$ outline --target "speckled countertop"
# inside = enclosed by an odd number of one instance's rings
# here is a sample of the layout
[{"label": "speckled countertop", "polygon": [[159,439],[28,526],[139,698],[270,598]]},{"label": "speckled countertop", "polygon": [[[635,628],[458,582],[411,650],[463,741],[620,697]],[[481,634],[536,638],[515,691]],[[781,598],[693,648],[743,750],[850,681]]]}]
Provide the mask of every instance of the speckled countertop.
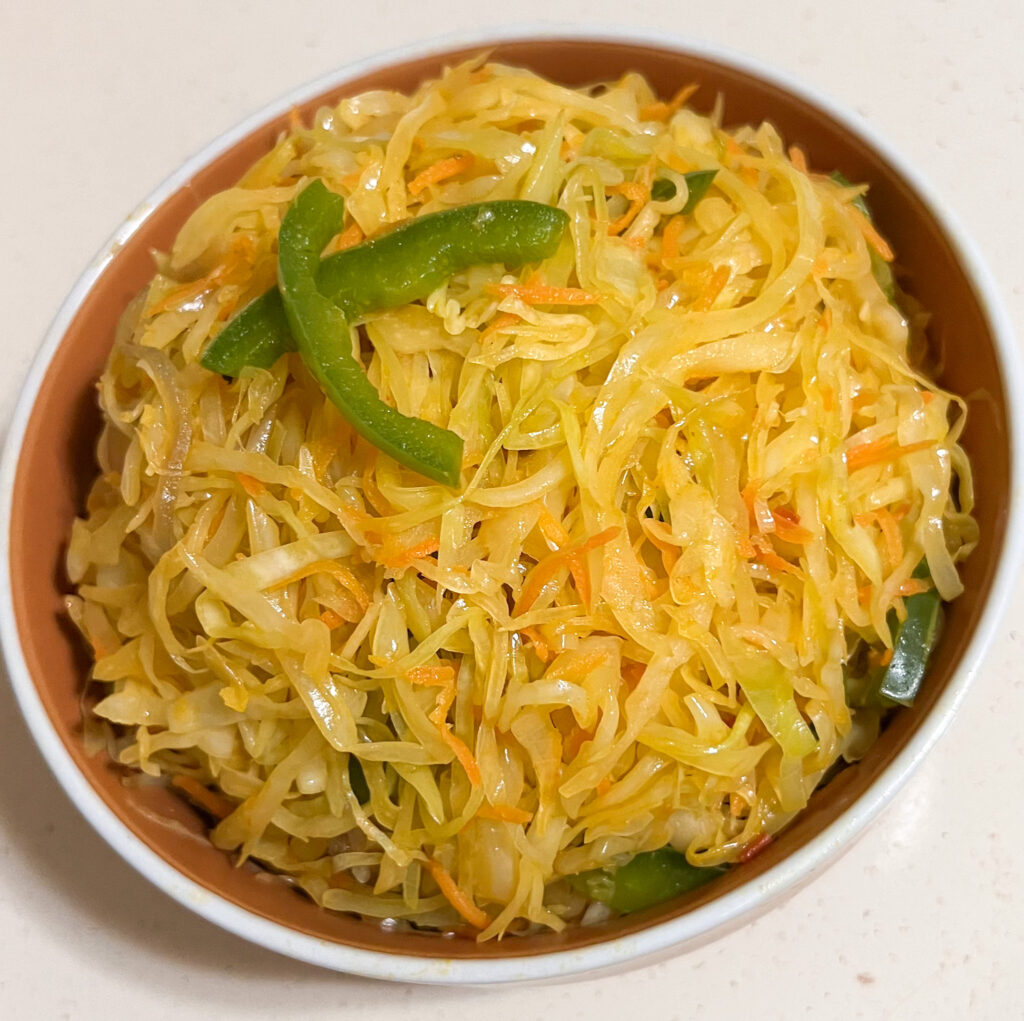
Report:
[{"label": "speckled countertop", "polygon": [[[331,974],[249,945],[185,911],[134,873],[85,824],[54,781],[27,734],[5,683],[0,689],[0,1015],[12,1019],[104,1018],[197,1019],[437,1018],[485,1010],[489,1019],[646,1017],[656,1019],[1012,1018],[1024,1013],[1024,818],[1016,804],[1024,771],[1024,589],[1020,589],[960,715],[899,799],[849,853],[783,906],[702,950],[620,976],[543,987],[474,991],[397,987]],[[5,422],[42,334],[70,286],[114,227],[164,176],[212,138],[273,98],[354,58],[448,31],[486,26],[488,5],[464,0],[275,3],[239,0],[179,0],[175,3],[34,0],[0,5],[0,171],[4,374],[0,375],[0,421]],[[773,63],[864,115],[924,171],[984,251],[1019,334],[1024,332],[1024,196],[1020,169],[1024,161],[1024,5],[1014,1],[865,0],[845,5],[777,0],[773,4],[523,0],[509,11],[522,21],[554,15],[563,25],[625,24],[711,40]]]}]

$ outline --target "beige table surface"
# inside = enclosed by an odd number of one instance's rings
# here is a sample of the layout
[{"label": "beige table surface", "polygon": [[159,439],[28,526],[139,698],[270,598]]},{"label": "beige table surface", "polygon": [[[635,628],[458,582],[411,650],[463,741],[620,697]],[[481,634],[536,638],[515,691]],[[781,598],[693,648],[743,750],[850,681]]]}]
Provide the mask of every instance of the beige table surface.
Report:
[{"label": "beige table surface", "polygon": [[[961,715],[898,800],[848,854],[782,907],[705,949],[627,975],[544,987],[474,991],[397,987],[341,976],[287,960],[221,932],[166,898],[126,866],[86,825],[52,779],[21,722],[6,684],[0,684],[0,1018],[262,1019],[267,1018],[445,1018],[486,1012],[488,1020],[548,1018],[740,1019],[843,1018],[1018,1018],[1024,1016],[1024,740],[1024,590],[1020,590]],[[477,0],[278,2],[227,0],[117,3],[4,0],[0,5],[0,324],[4,364],[0,376],[0,421],[5,422],[38,343],[60,301],[109,233],[162,178],[212,138],[276,96],[347,61],[414,40],[487,25],[495,9],[525,20],[553,16],[566,25],[621,23],[716,41],[773,63],[865,115],[923,170],[984,250],[1018,331],[1024,332],[1024,5],[1017,0],[689,3],[678,0],[528,0],[502,7]]]}]

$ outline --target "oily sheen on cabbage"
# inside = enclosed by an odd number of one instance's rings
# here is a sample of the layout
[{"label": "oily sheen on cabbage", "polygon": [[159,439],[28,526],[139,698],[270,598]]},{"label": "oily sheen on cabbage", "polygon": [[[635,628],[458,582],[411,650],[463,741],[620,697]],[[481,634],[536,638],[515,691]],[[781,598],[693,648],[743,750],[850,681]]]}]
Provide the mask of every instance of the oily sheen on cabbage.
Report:
[{"label": "oily sheen on cabbage", "polygon": [[[342,100],[289,130],[237,185],[209,199],[187,220],[144,293],[126,310],[98,391],[106,423],[98,447],[100,473],[70,539],[68,610],[95,652],[87,739],[139,773],[131,782],[173,782],[209,815],[214,845],[288,876],[322,906],[395,925],[470,931],[481,939],[604,918],[566,878],[671,844],[697,866],[735,862],[794,817],[829,770],[864,753],[878,732],[885,705],[849,695],[851,674],[885,668],[906,598],[932,586],[945,601],[961,592],[957,564],[975,543],[970,467],[959,444],[965,406],[922,373],[921,316],[907,298],[897,308],[879,281],[892,253],[859,205],[865,191],[814,169],[766,123],[727,129],[721,101],[709,115],[657,98],[640,75],[574,91],[522,70],[473,60],[406,95],[378,90]],[[324,254],[355,244],[409,218],[475,202],[518,197],[561,207],[571,223],[555,256],[512,273],[497,264],[463,270],[421,302],[373,314],[353,326],[351,344],[381,396],[399,410],[456,432],[464,443],[461,487],[448,489],[400,466],[353,433],[294,353],[230,381],[200,366],[203,350],[238,310],[275,284],[277,231],[293,198],[314,178],[345,198],[346,226]],[[707,193],[684,214],[694,170],[716,172]]]}]

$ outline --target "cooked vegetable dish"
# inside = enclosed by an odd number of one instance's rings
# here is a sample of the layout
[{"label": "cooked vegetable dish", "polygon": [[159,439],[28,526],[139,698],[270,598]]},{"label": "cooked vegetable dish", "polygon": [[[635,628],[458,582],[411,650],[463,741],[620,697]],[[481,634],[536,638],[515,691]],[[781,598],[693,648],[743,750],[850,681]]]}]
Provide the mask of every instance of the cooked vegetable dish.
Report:
[{"label": "cooked vegetable dish", "polygon": [[638,75],[577,90],[481,58],[450,69],[412,94],[367,91],[293,123],[237,185],[206,200],[185,223],[147,288],[125,312],[98,390],[106,424],[98,448],[100,473],[70,538],[68,610],[95,653],[86,739],[134,771],[128,782],[172,784],[205,815],[215,847],[284,875],[327,910],[482,939],[601,921],[684,893],[757,855],[840,766],[864,756],[889,714],[915,701],[940,629],[942,603],[961,593],[958,565],[976,543],[970,466],[959,443],[966,406],[928,377],[923,311],[899,288],[892,250],[872,218],[867,186],[812,165],[768,123],[727,128],[724,103],[689,86],[665,101]]}]

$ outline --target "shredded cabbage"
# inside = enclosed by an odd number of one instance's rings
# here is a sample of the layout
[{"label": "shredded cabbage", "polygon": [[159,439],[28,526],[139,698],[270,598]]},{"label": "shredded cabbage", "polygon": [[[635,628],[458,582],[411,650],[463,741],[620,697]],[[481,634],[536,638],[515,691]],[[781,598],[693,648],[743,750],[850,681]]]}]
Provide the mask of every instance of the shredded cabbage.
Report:
[{"label": "shredded cabbage", "polygon": [[[957,566],[976,541],[970,468],[959,442],[965,406],[916,368],[919,319],[892,306],[871,271],[884,243],[851,203],[865,191],[810,172],[768,123],[725,131],[720,118],[659,101],[637,74],[591,89],[569,90],[522,70],[476,60],[451,69],[410,96],[378,91],[347,99],[292,128],[234,187],[208,200],[189,218],[141,299],[128,308],[99,388],[106,424],[99,445],[100,474],[70,538],[68,610],[95,652],[96,716],[110,723],[110,749],[120,762],[174,782],[215,816],[214,845],[288,875],[325,908],[445,930],[470,924],[480,939],[580,922],[589,906],[562,878],[673,843],[695,864],[720,865],[789,822],[832,766],[862,754],[881,725],[882,707],[848,704],[845,682],[857,663],[884,663],[916,566],[924,559],[942,599],[961,592]],[[517,197],[560,205],[572,221],[558,254],[514,277],[497,265],[460,272],[423,303],[372,314],[353,336],[374,386],[399,410],[456,431],[466,442],[462,492],[431,484],[377,452],[347,426],[294,355],[230,382],[201,368],[197,359],[228,318],[275,282],[276,235],[289,201],[314,177],[345,197],[350,220],[339,246],[411,217],[473,201]],[[717,170],[708,195],[684,216],[689,170]],[[588,292],[594,303],[573,305],[531,299],[535,286]],[[415,176],[455,154],[459,172],[412,191]],[[650,198],[656,178],[675,185],[671,199]]]}]

